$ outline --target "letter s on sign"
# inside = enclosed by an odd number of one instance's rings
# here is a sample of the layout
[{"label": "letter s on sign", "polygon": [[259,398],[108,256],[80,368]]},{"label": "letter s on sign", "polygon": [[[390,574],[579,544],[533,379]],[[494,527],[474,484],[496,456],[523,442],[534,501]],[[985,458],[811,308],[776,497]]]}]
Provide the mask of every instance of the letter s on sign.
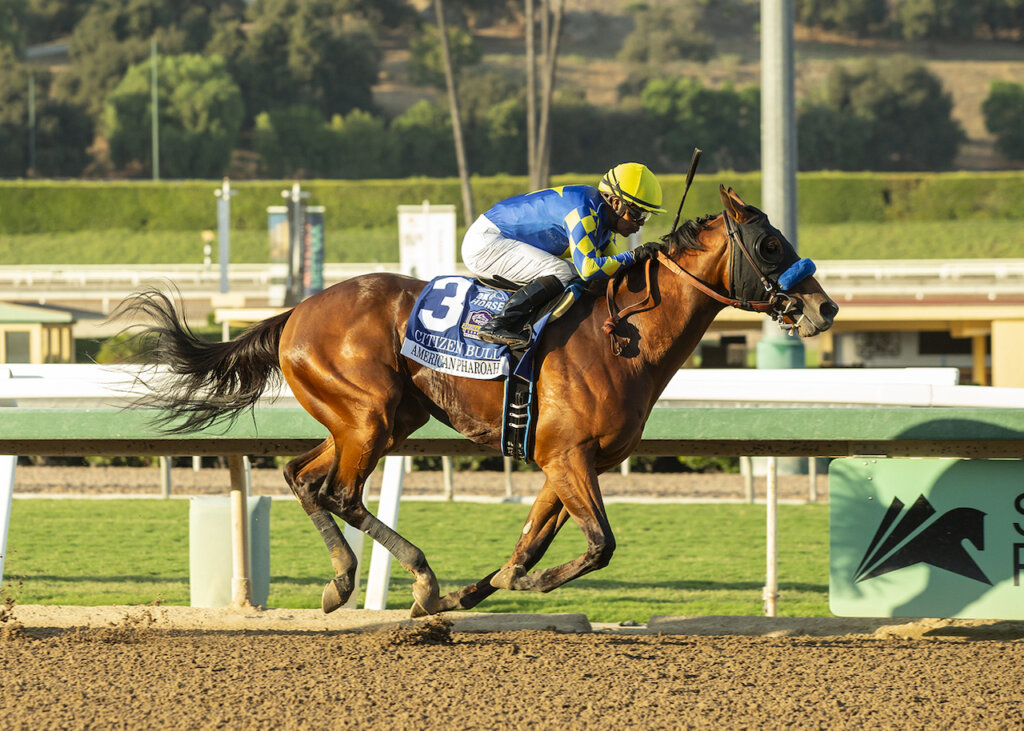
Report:
[{"label": "letter s on sign", "polygon": [[[1019,514],[1024,515],[1024,493],[1020,493],[1015,499],[1014,504],[1016,510]],[[1016,522],[1012,525],[1019,534],[1024,535],[1024,530],[1020,522]]]}]

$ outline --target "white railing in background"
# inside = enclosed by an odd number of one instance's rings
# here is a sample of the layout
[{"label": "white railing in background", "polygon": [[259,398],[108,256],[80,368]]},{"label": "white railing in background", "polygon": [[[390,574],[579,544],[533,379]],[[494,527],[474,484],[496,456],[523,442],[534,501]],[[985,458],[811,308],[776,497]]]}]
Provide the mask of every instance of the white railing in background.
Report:
[{"label": "white railing in background", "polygon": [[[889,295],[905,298],[920,295],[992,295],[1024,294],[1024,259],[960,259],[954,260],[823,260],[817,262],[819,281],[834,295],[870,296]],[[154,265],[88,265],[60,266],[42,265],[0,266],[0,299],[37,297],[42,289],[53,299],[77,296],[95,299],[98,292],[106,291],[107,296],[128,294],[150,280],[171,280],[185,291],[198,288],[211,292],[218,292],[220,272],[217,265],[196,264]],[[231,264],[228,272],[231,291],[256,291],[285,280],[285,264]],[[399,272],[399,264],[394,262],[370,263],[326,263],[324,281],[332,283],[374,271]],[[456,272],[466,273],[460,264]]]}]

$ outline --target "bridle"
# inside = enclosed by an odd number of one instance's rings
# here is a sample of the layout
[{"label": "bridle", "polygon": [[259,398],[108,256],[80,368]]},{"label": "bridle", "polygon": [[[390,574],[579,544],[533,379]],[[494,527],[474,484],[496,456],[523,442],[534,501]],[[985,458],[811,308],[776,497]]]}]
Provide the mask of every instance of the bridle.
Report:
[{"label": "bridle", "polygon": [[725,222],[730,258],[737,248],[758,277],[767,296],[764,300],[747,300],[735,296],[735,283],[730,281],[730,294],[722,294],[705,282],[682,267],[661,250],[645,260],[645,294],[644,299],[619,311],[615,301],[615,293],[619,282],[628,270],[621,271],[609,280],[606,292],[609,315],[602,328],[610,337],[612,353],[620,356],[627,340],[615,332],[617,325],[629,316],[646,308],[651,298],[651,263],[656,260],[670,271],[680,276],[692,286],[718,302],[741,310],[764,313],[779,323],[781,328],[793,334],[805,315],[800,311],[800,318],[792,322],[785,322],[785,316],[795,316],[800,307],[796,299],[786,293],[778,281],[767,276],[755,262],[738,229],[726,210],[721,214]]}]

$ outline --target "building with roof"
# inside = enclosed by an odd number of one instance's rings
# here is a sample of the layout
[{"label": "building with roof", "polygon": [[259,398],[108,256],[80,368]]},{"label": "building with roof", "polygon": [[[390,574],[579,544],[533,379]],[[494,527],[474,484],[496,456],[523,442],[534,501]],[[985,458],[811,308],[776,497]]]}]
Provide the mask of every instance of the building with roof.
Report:
[{"label": "building with roof", "polygon": [[71,363],[75,361],[75,350],[73,334],[74,316],[65,310],[33,305],[0,302],[0,363]]}]

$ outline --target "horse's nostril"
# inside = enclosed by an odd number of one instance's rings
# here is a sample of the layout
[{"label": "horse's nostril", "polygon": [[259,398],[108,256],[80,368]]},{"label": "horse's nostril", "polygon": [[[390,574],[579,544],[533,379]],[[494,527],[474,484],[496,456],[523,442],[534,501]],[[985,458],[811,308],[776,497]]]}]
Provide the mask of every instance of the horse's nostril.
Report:
[{"label": "horse's nostril", "polygon": [[838,313],[839,309],[838,305],[831,301],[829,301],[822,304],[819,309],[821,316],[828,321],[832,321]]}]

